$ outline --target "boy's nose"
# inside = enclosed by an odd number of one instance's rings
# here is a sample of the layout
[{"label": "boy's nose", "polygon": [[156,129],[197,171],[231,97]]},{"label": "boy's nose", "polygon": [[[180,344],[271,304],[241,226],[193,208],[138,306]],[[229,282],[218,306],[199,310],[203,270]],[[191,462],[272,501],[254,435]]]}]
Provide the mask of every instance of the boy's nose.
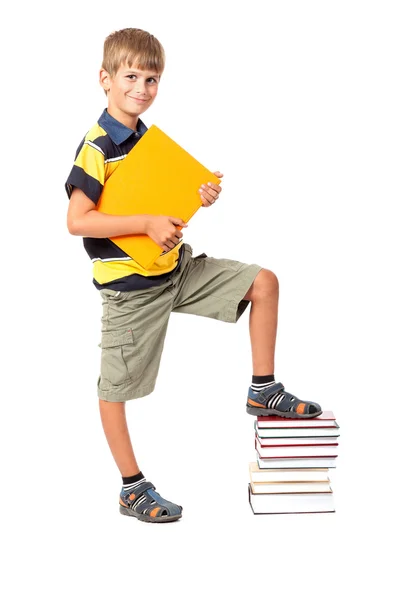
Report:
[{"label": "boy's nose", "polygon": [[145,92],[145,87],[143,83],[140,83],[138,82],[135,87],[134,90],[135,93],[139,95],[140,94],[144,94]]}]

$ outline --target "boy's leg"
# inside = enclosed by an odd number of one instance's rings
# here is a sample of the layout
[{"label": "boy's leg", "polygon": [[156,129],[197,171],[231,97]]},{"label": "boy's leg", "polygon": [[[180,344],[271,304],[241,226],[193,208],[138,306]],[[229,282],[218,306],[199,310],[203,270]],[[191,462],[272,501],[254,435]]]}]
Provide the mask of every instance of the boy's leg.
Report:
[{"label": "boy's leg", "polygon": [[101,373],[98,382],[99,409],[104,432],[112,454],[122,477],[122,486],[119,499],[119,509],[122,514],[135,517],[142,521],[157,522],[175,521],[182,516],[182,507],[166,500],[159,495],[152,483],[146,480],[137,463],[133,450],[126,419],[125,406],[126,401],[148,395],[153,391],[158,371],[172,303],[168,282],[158,288],[120,293],[110,290],[102,290],[101,295],[103,300]]},{"label": "boy's leg", "polygon": [[125,402],[111,402],[99,399],[100,414],[105,435],[115,461],[123,479],[124,484],[121,491],[119,501],[121,513],[127,516],[134,516],[140,520],[150,522],[170,522],[179,519],[182,515],[182,507],[167,501],[156,492],[153,484],[147,481],[139,469],[133,450],[126,419]]},{"label": "boy's leg", "polygon": [[268,381],[268,383],[257,386],[256,390],[250,386],[247,403],[247,412],[256,416],[271,415],[294,418],[309,418],[317,416],[322,412],[321,407],[316,403],[300,401],[295,395],[286,392],[282,384],[274,382],[274,360],[278,310],[279,284],[275,274],[263,268],[257,275],[253,283],[242,300],[251,301],[251,308],[249,321],[253,368],[253,381],[257,381],[256,376],[262,381]]},{"label": "boy's leg", "polygon": [[[322,413],[321,407],[317,403],[299,400],[296,396],[286,391],[283,385],[274,381],[274,360],[277,324],[279,287],[277,278],[272,272],[257,265],[250,265],[227,259],[215,259],[204,254],[192,259],[185,275],[185,279],[179,287],[174,303],[174,312],[194,314],[229,322],[236,322],[251,302],[250,325],[250,336],[252,348],[253,370],[253,381],[248,393],[246,412],[255,415],[274,415],[292,418],[312,418]],[[191,254],[191,248],[187,247],[187,252]]]},{"label": "boy's leg", "polygon": [[126,419],[125,406],[125,402],[110,402],[100,399],[99,400],[100,413],[103,429],[112,454],[122,477],[129,477],[138,474],[140,470],[137,464],[133,450]]},{"label": "boy's leg", "polygon": [[253,368],[253,375],[257,376],[261,376],[274,373],[274,360],[277,329],[278,304],[279,294],[279,285],[278,280],[274,273],[263,268],[258,274],[250,288],[242,300],[251,301],[251,307],[249,321]]}]

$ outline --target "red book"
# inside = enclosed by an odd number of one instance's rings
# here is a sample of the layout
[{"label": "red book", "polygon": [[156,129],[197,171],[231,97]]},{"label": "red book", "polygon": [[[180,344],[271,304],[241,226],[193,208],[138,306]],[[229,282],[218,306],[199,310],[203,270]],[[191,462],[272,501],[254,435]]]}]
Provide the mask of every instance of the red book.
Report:
[{"label": "red book", "polygon": [[330,444],[318,445],[314,444],[310,445],[278,445],[262,445],[259,438],[255,435],[255,447],[259,457],[262,458],[291,458],[332,457],[338,457],[338,444]]},{"label": "red book", "polygon": [[317,417],[308,419],[300,418],[295,418],[293,419],[275,416],[257,416],[257,423],[259,428],[283,428],[287,427],[291,428],[294,427],[299,428],[304,427],[308,428],[333,427],[338,427],[335,417],[332,411],[323,411],[321,415]]}]

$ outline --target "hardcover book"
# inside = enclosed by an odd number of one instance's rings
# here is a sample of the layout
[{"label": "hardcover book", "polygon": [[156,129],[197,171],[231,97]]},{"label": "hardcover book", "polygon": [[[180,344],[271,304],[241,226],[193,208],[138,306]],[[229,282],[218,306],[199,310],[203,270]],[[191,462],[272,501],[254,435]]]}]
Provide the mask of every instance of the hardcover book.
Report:
[{"label": "hardcover book", "polygon": [[283,494],[314,493],[327,493],[332,492],[329,482],[251,482],[250,483],[252,494]]},{"label": "hardcover book", "polygon": [[258,455],[262,458],[282,458],[305,457],[336,457],[338,454],[338,444],[314,445],[290,445],[284,446],[268,445],[262,445],[262,441],[256,435],[255,444]]},{"label": "hardcover book", "polygon": [[329,427],[338,427],[334,415],[332,411],[323,411],[322,414],[317,417],[310,419],[297,419],[283,418],[275,416],[257,416],[258,428],[292,428]]},{"label": "hardcover book", "polygon": [[289,468],[274,469],[264,468],[260,469],[256,462],[249,463],[250,481],[255,483],[282,482],[294,483],[295,482],[320,482],[329,483],[328,468],[301,468],[297,469]]},{"label": "hardcover book", "polygon": [[255,429],[258,436],[263,439],[287,439],[314,438],[312,439],[318,438],[322,444],[325,439],[335,439],[336,441],[339,436],[339,427],[332,428],[324,427],[301,427],[270,428],[260,427],[255,420]]},{"label": "hardcover book", "polygon": [[257,458],[257,463],[260,469],[296,469],[325,468],[329,469],[336,468],[336,457],[303,457],[281,458],[261,458],[257,453],[256,460]]},{"label": "hardcover book", "polygon": [[280,493],[276,494],[262,493],[254,494],[250,483],[248,488],[249,502],[254,514],[274,514],[297,513],[310,513],[335,512],[333,496],[333,492],[317,493]]}]

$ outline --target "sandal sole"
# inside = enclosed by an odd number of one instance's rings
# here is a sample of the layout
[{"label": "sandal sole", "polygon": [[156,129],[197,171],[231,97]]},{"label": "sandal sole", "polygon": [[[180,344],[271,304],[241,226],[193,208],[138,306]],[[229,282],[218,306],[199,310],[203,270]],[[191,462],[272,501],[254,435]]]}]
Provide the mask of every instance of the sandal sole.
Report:
[{"label": "sandal sole", "polygon": [[294,419],[311,419],[316,417],[322,414],[322,410],[315,413],[309,414],[300,414],[292,412],[282,412],[275,409],[265,409],[257,408],[247,405],[246,404],[246,409],[247,413],[256,416],[277,416],[285,418]]},{"label": "sandal sole", "polygon": [[119,508],[120,513],[126,516],[136,517],[137,519],[146,522],[152,522],[156,523],[169,522],[175,521],[182,517],[182,513],[178,515],[171,516],[157,517],[152,517],[148,515],[138,513],[124,506],[120,505]]}]

